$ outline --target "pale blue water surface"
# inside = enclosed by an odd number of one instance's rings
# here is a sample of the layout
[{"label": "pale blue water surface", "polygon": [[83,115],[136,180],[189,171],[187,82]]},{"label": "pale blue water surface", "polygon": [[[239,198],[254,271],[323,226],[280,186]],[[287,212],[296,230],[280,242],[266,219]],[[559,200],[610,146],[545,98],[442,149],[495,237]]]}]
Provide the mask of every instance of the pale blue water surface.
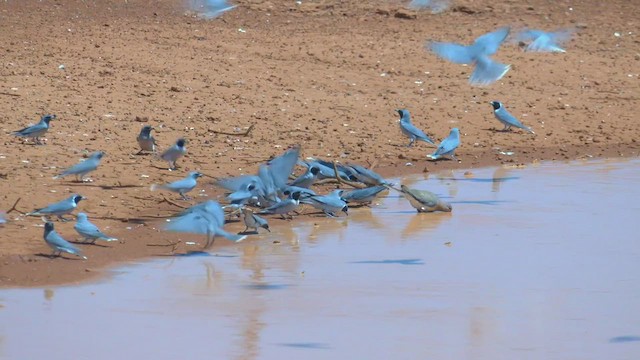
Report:
[{"label": "pale blue water surface", "polygon": [[145,262],[119,269],[117,275],[83,286],[0,290],[0,359],[486,359],[640,359],[640,163],[639,159],[561,163],[545,163],[519,168],[479,169],[405,179],[404,184],[438,193],[453,204],[452,214],[418,214],[394,191],[372,208],[352,209],[348,218],[294,220],[291,227],[281,227],[232,247],[214,249],[211,256],[181,256]]}]

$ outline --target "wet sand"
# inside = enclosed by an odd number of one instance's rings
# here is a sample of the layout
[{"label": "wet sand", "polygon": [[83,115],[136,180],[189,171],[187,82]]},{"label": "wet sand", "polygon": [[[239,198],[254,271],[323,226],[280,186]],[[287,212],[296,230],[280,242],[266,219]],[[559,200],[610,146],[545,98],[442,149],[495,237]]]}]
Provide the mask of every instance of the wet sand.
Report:
[{"label": "wet sand", "polygon": [[[9,213],[10,223],[0,229],[0,286],[31,286],[78,281],[99,274],[104,266],[160,255],[164,250],[149,245],[175,238],[133,221],[143,216],[148,224],[180,209],[164,202],[162,193],[148,191],[150,184],[176,180],[193,168],[215,177],[255,172],[259,163],[298,143],[304,155],[374,165],[385,177],[505,164],[528,164],[536,161],[637,156],[640,130],[633,119],[638,105],[637,11],[634,3],[585,1],[577,5],[536,1],[525,4],[481,1],[456,1],[456,9],[437,15],[405,11],[398,2],[342,2],[244,1],[221,18],[209,21],[196,18],[178,1],[68,1],[61,2],[9,1],[0,3],[0,45],[4,50],[0,81],[0,107],[3,148],[0,152],[0,209],[7,210],[19,197],[18,210],[27,212],[77,192],[90,198],[79,206],[94,222],[125,242],[105,248],[85,247],[89,261],[47,259],[37,255],[50,252],[42,240],[41,220]],[[503,80],[486,88],[470,87],[466,81],[471,68],[444,62],[422,49],[427,39],[469,43],[476,37],[501,25],[526,26],[548,30],[571,26],[579,27],[576,35],[567,45],[567,54],[532,54],[505,43],[495,58],[513,66]],[[440,141],[454,125],[462,130],[462,145],[457,153],[460,161],[427,162],[425,155],[434,150],[423,143],[409,149],[398,128],[395,108],[409,108],[415,124]],[[156,137],[163,150],[180,136],[188,138],[188,156],[180,162],[181,172],[170,173],[152,156],[138,156],[134,137],[146,122],[157,127]],[[76,163],[86,152],[104,150],[107,155],[89,185],[50,179],[62,169]],[[35,121],[45,112],[57,115],[44,147],[23,144],[9,133]],[[502,133],[488,102],[501,99],[508,109],[536,131],[536,136],[520,132]],[[203,183],[204,199],[219,196],[220,192]],[[69,238],[74,234],[70,224],[62,224],[59,231]],[[254,125],[247,136],[229,134],[240,133]]]},{"label": "wet sand", "polygon": [[[286,358],[503,359],[635,359],[640,352],[639,255],[632,219],[639,214],[640,208],[627,200],[638,196],[639,161],[591,161],[566,164],[548,163],[522,168],[477,169],[471,174],[459,171],[431,176],[413,176],[404,181],[418,188],[429,188],[453,203],[453,214],[416,214],[405,200],[392,193],[373,208],[356,210],[349,218],[301,220],[236,246],[217,249],[215,255],[205,254],[156,259],[122,267],[112,277],[79,286],[3,290],[0,301],[0,358],[61,358],[89,356],[93,359],[121,357],[264,359]],[[66,344],[70,333],[87,334],[71,348]],[[37,337],[39,346],[26,346]]]}]

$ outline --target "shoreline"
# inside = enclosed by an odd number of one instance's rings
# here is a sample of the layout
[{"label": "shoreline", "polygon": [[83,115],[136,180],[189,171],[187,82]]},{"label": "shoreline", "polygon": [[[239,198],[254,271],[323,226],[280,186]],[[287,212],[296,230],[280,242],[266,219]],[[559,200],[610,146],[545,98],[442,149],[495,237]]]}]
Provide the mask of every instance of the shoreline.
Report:
[{"label": "shoreline", "polygon": [[[109,278],[120,267],[161,258],[165,256],[180,256],[189,251],[201,251],[199,243],[188,249],[179,243],[174,254],[164,251],[172,248],[169,243],[163,244],[162,241],[148,240],[156,234],[162,234],[170,242],[202,241],[202,237],[198,235],[184,235],[161,231],[153,228],[151,224],[143,227],[144,234],[140,233],[121,242],[107,243],[110,248],[118,247],[117,251],[118,257],[112,258],[101,249],[91,249],[95,255],[85,261],[66,255],[65,259],[50,259],[37,254],[0,255],[0,263],[6,271],[0,273],[0,289],[34,288],[66,286],[74,286]],[[630,158],[639,156],[638,152],[632,152],[627,156],[580,157],[557,159],[533,159],[527,163],[513,162],[504,162],[500,164],[485,164],[478,166],[465,167],[463,162],[450,161],[440,162],[445,164],[434,171],[428,170],[430,174],[453,170],[462,170],[469,171],[480,168],[529,166],[538,162],[568,162],[581,160],[594,161],[619,158]],[[402,177],[426,172],[422,170],[417,171],[423,166],[434,162],[428,161],[415,166],[383,165],[375,169],[386,178]],[[272,231],[277,233],[277,229],[290,226],[290,222],[277,217],[269,218]],[[219,237],[209,252],[215,257],[215,249],[236,246]],[[229,231],[234,232],[242,231],[243,226],[241,221],[233,221],[224,227]],[[312,221],[311,216],[315,213],[305,206],[305,211],[298,218],[302,217],[306,221]],[[323,191],[334,186],[338,183],[321,184]],[[125,232],[112,234],[116,237],[128,237]],[[168,207],[163,210],[176,212],[181,209]],[[37,275],[48,272],[51,276],[45,277]],[[83,250],[95,247],[89,245],[81,247]],[[608,149],[615,154],[619,149]],[[252,241],[251,235],[244,241]],[[201,198],[196,202],[203,201],[208,198]],[[151,223],[160,223],[160,219]],[[42,249],[49,249],[43,244]]]}]

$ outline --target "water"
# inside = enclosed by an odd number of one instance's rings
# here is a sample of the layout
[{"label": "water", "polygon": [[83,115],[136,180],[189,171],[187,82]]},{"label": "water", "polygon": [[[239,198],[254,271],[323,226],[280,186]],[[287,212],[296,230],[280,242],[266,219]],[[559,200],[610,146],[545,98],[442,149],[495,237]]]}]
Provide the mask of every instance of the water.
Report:
[{"label": "water", "polygon": [[116,358],[195,359],[554,359],[640,359],[640,248],[638,240],[640,160],[619,161],[595,161],[569,164],[546,163],[521,169],[475,169],[472,176],[459,171],[424,179],[423,175],[404,180],[409,187],[428,188],[453,202],[453,214],[416,214],[407,202],[392,191],[376,208],[350,211],[349,218],[298,220],[284,228],[215,253],[156,260],[126,267],[117,276],[84,286],[0,291],[0,359],[112,359]]}]

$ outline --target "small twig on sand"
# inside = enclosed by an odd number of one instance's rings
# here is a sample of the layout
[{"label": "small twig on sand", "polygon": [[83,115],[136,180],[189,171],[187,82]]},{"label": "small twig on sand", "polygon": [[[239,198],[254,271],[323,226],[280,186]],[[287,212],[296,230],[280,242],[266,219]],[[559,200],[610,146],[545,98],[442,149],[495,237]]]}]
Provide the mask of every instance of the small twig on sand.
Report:
[{"label": "small twig on sand", "polygon": [[338,182],[344,184],[357,188],[361,189],[367,187],[367,185],[342,179],[339,175],[336,162],[335,160],[333,163],[333,168],[335,173],[335,177]]},{"label": "small twig on sand", "polygon": [[26,213],[21,211],[16,208],[17,205],[21,199],[22,198],[18,198],[13,205],[8,211],[6,211],[7,214],[12,213],[10,212],[15,211],[23,215],[26,215]]},{"label": "small twig on sand", "polygon": [[146,246],[163,247],[171,247],[171,252],[174,253],[178,246],[178,245],[183,241],[179,240],[176,242],[172,242],[168,240],[166,241],[169,243],[165,244],[146,244]]},{"label": "small twig on sand", "polygon": [[167,199],[163,194],[163,200],[159,201],[159,203],[161,203],[165,202],[169,204],[183,209],[187,209],[188,207],[183,206],[172,201]]},{"label": "small twig on sand", "polygon": [[255,124],[253,124],[249,126],[249,128],[243,133],[233,133],[220,131],[214,130],[209,130],[212,132],[216,134],[234,136],[248,136],[255,126]]},{"label": "small twig on sand", "polygon": [[5,92],[0,92],[0,95],[4,95],[16,97],[20,97],[22,95],[18,94],[11,93]]}]

